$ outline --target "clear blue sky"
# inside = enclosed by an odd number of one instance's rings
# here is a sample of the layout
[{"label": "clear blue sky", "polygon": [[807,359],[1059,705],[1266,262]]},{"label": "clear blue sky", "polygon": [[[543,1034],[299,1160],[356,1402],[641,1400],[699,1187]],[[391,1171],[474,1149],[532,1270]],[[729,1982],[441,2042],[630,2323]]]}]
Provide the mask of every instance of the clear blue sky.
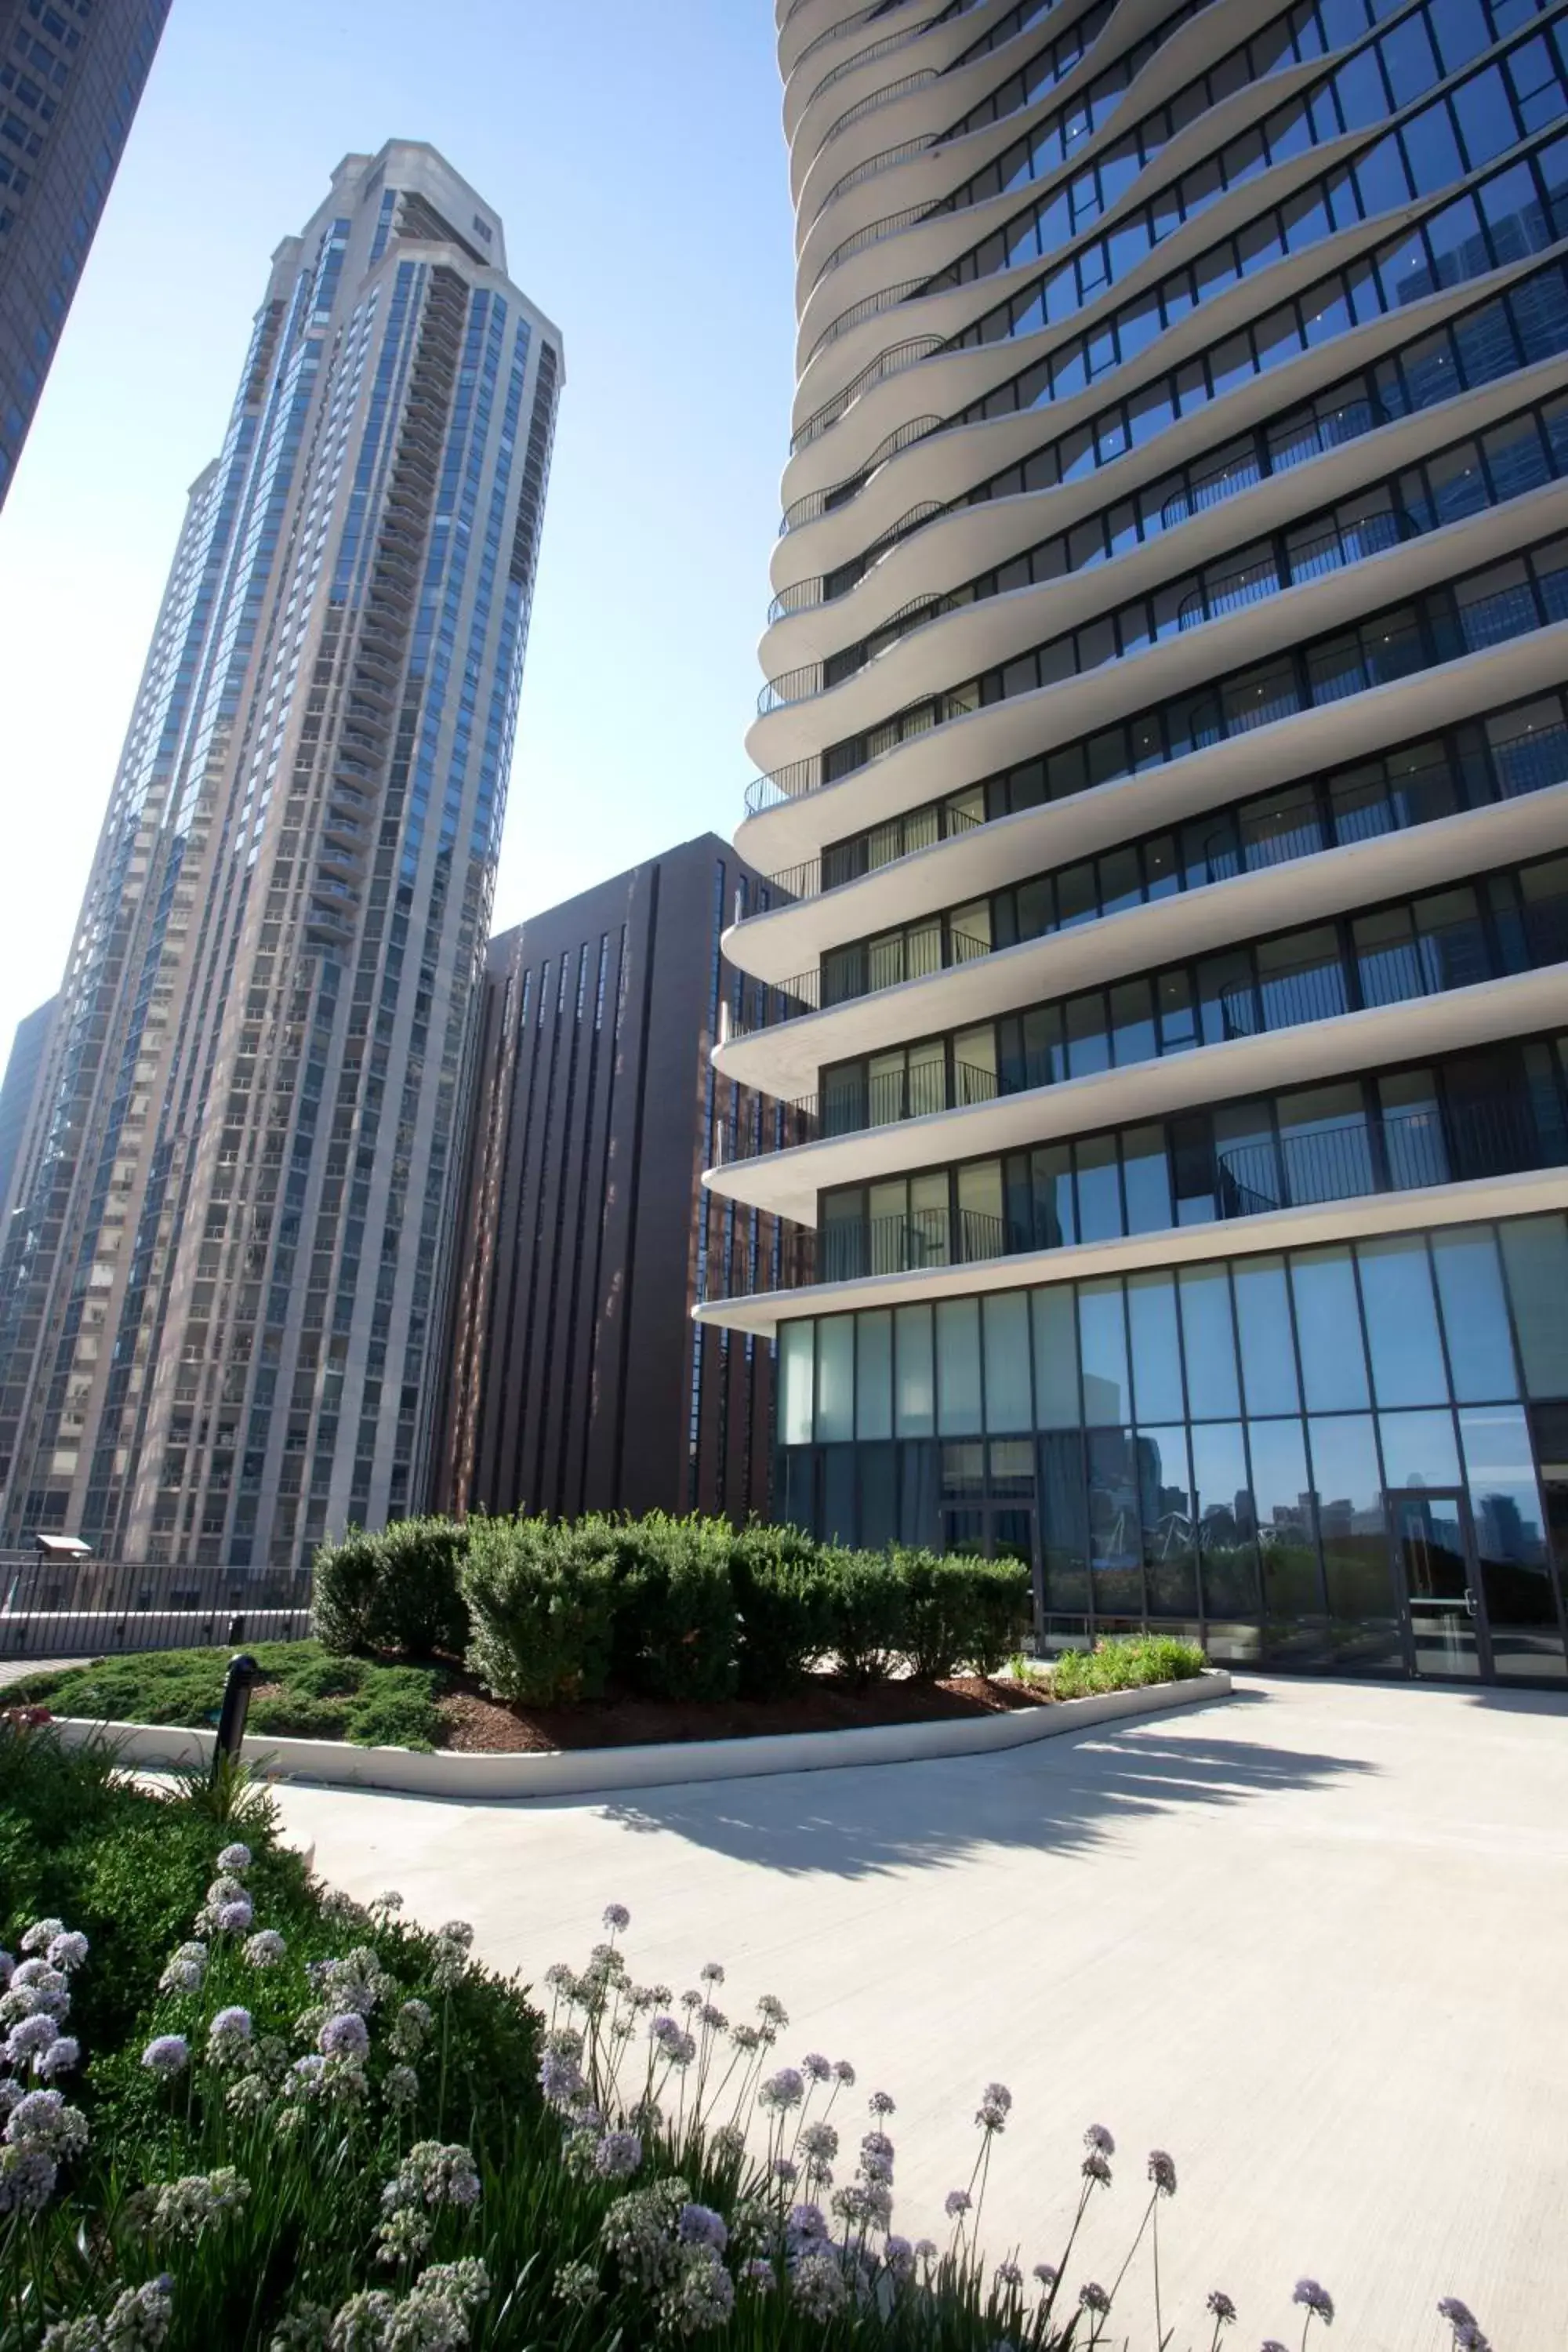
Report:
[{"label": "clear blue sky", "polygon": [[495,205],[505,223],[510,274],[563,331],[567,365],[495,915],[499,928],[703,828],[732,832],[748,773],[741,740],[752,710],[792,385],[792,243],[770,0],[174,0],[168,28],[0,527],[0,791],[7,888],[0,930],[0,1061],[16,1020],[57,987],[189,482],[218,446],[272,248],[311,214],[341,154],[398,136],[430,140]]}]

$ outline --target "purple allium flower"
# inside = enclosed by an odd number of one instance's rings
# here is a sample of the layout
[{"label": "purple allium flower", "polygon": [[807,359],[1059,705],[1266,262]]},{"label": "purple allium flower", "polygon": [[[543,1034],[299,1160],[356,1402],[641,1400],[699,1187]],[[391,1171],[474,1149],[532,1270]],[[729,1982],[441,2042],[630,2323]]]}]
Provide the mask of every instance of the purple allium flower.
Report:
[{"label": "purple allium flower", "polygon": [[1173,2158],[1164,2150],[1151,2150],[1148,2161],[1148,2176],[1158,2195],[1173,2197],[1176,2192],[1176,2171]]},{"label": "purple allium flower", "polygon": [[729,2231],[722,2216],[712,2209],[699,2203],[688,2202],[681,2207],[676,2229],[682,2243],[709,2246],[721,2255],[728,2245]]},{"label": "purple allium flower", "polygon": [[85,2116],[66,2104],[61,2094],[52,2089],[28,2092],[12,2107],[2,2134],[6,2144],[22,2150],[37,2153],[53,2161],[79,2152],[87,2144],[89,2133]]},{"label": "purple allium flower", "polygon": [[962,2189],[954,2189],[948,2193],[944,2201],[944,2210],[949,2219],[958,2221],[972,2209],[973,2200],[970,2192]]},{"label": "purple allium flower", "polygon": [[630,1926],[630,1913],[626,1906],[619,1903],[612,1903],[605,1906],[603,1916],[603,1926],[612,1933],[626,1931]]},{"label": "purple allium flower", "polygon": [[642,2141],[636,2132],[618,2130],[605,2135],[598,2142],[594,2151],[593,2163],[595,2171],[602,2178],[611,2179],[627,2178],[637,2170],[642,2161]]},{"label": "purple allium flower", "polygon": [[212,2020],[208,2031],[208,2043],[215,2055],[230,2055],[251,2042],[252,2020],[248,2011],[240,2006],[229,2006],[218,2011]]},{"label": "purple allium flower", "polygon": [[218,1933],[245,1934],[253,1927],[254,1908],[248,1896],[242,1895],[219,1903],[214,1914],[214,1924]]},{"label": "purple allium flower", "polygon": [[772,2167],[772,2174],[783,2186],[793,2186],[798,2177],[798,2168],[792,2159],[781,2156],[774,2158]]},{"label": "purple allium flower", "polygon": [[47,1948],[47,1958],[52,1966],[68,1973],[82,1965],[88,1957],[89,1941],[86,1936],[79,1931],[64,1931],[52,1938]]},{"label": "purple allium flower", "polygon": [[846,2088],[853,2088],[857,2079],[856,2068],[849,2061],[841,2059],[834,2063],[833,2073],[837,2082]]},{"label": "purple allium flower", "polygon": [[710,1961],[703,1966],[700,1973],[702,1981],[711,1985],[721,1985],[725,1980],[725,1970],[723,1965],[715,1961]]},{"label": "purple allium flower", "polygon": [[14,2067],[22,2066],[36,2059],[58,2038],[58,2028],[53,2016],[45,2011],[37,2011],[21,2019],[11,2029],[4,2043],[4,2057]]},{"label": "purple allium flower", "polygon": [[895,2102],[889,2095],[879,2090],[872,2092],[868,2102],[868,2112],[874,2116],[885,2116],[895,2113]]},{"label": "purple allium flower", "polygon": [[1106,2315],[1110,2310],[1110,2297],[1105,2289],[1096,2282],[1089,2281],[1080,2288],[1079,2298],[1080,2307],[1097,2315]]},{"label": "purple allium flower", "polygon": [[35,2061],[34,2071],[39,2080],[48,2084],[59,2075],[73,2070],[80,2060],[79,2042],[72,2036],[57,2035]]},{"label": "purple allium flower", "polygon": [[825,2083],[830,2079],[832,2072],[831,2063],[825,2054],[817,2052],[810,2052],[805,2054],[801,2063],[801,2073],[813,2083]]},{"label": "purple allium flower", "polygon": [[363,2017],[353,2011],[346,2011],[330,2018],[321,2028],[318,2039],[318,2045],[324,2055],[345,2057],[363,2062],[369,2051],[369,2034]]},{"label": "purple allium flower", "polygon": [[998,2263],[994,2274],[994,2284],[1007,2289],[1020,2289],[1024,2281],[1021,2268],[1016,2261],[1008,2259]]},{"label": "purple allium flower", "polygon": [[1047,2263],[1042,2263],[1034,2265],[1032,2275],[1045,2290],[1048,2291],[1054,2288],[1058,2282],[1058,2273],[1055,2267]]},{"label": "purple allium flower", "polygon": [[803,2242],[819,2242],[826,2240],[828,2233],[827,2223],[819,2207],[812,2203],[800,2203],[792,2207],[785,2223],[786,2233],[792,2240]]},{"label": "purple allium flower", "polygon": [[142,2063],[145,2068],[163,2078],[170,2078],[183,2072],[189,2061],[189,2045],[184,2036],[178,2034],[164,2034],[157,2037],[149,2043],[142,2053]]},{"label": "purple allium flower", "polygon": [[1112,2176],[1110,2165],[1105,2157],[1097,2150],[1091,2150],[1083,2160],[1080,2169],[1084,2178],[1106,2186],[1110,2185]]},{"label": "purple allium flower", "polygon": [[1334,2307],[1331,2296],[1318,2282],[1310,2278],[1304,2278],[1297,2282],[1292,2296],[1293,2303],[1307,2309],[1327,2326],[1331,2325],[1334,2317]]},{"label": "purple allium flower", "polygon": [[656,2042],[664,2057],[674,2066],[681,2068],[690,2064],[696,2054],[696,2044],[693,2037],[680,2027],[673,2018],[667,2015],[655,2019],[649,2028],[650,2036]]},{"label": "purple allium flower", "polygon": [[1260,2352],[1288,2352],[1288,2348],[1277,2339],[1266,2339],[1260,2348]]},{"label": "purple allium flower", "polygon": [[1207,2299],[1207,2310],[1221,2326],[1234,2324],[1237,2317],[1237,2308],[1231,2297],[1222,2290],[1216,2289],[1211,2292]]},{"label": "purple allium flower", "polygon": [[791,2293],[793,2301],[811,2318],[826,2322],[842,2309],[849,2293],[842,2263],[828,2249],[812,2246],[795,2262],[791,2273]]},{"label": "purple allium flower", "polygon": [[60,1918],[49,1916],[33,1923],[22,1935],[19,1948],[24,1955],[46,1954],[51,1943],[65,1931],[65,1924]]},{"label": "purple allium flower", "polygon": [[928,2265],[937,2260],[938,2251],[935,2242],[925,2236],[915,2242],[913,2252],[917,2260]]},{"label": "purple allium flower", "polygon": [[252,1967],[264,1968],[275,1965],[284,1958],[287,1948],[284,1937],[275,1929],[262,1929],[250,1936],[244,1948],[245,1958]]},{"label": "purple allium flower", "polygon": [[216,1857],[216,1868],[221,1873],[237,1875],[242,1874],[252,1866],[251,1850],[242,1843],[235,1843],[225,1847]]},{"label": "purple allium flower", "polygon": [[1089,2126],[1084,2134],[1083,2140],[1086,2147],[1109,2158],[1115,2155],[1115,2144],[1112,2135],[1102,2126],[1096,2124]]},{"label": "purple allium flower", "polygon": [[821,2163],[830,2163],[838,2152],[839,2137],[836,2128],[829,2123],[818,2120],[805,2126],[800,2135],[800,2144],[806,2156]]},{"label": "purple allium flower", "polygon": [[773,2292],[776,2285],[776,2276],[772,2261],[761,2256],[750,2259],[742,2265],[741,2275],[757,2293],[767,2294]]},{"label": "purple allium flower", "polygon": [[765,2024],[776,2031],[784,2029],[789,2022],[787,2011],[776,1996],[765,1993],[758,1999],[757,2009]]},{"label": "purple allium flower", "polygon": [[915,2264],[915,2249],[908,2239],[900,2235],[894,2234],[888,2237],[884,2252],[884,2258],[888,2271],[897,2280],[901,2282],[912,2276]]},{"label": "purple allium flower", "polygon": [[1492,2352],[1490,2342],[1475,2321],[1463,2321],[1454,2326],[1453,2338],[1455,2352]]},{"label": "purple allium flower", "polygon": [[1438,2302],[1437,2308],[1438,2314],[1454,2326],[1468,2325],[1473,2326],[1478,2324],[1471,2310],[1458,2297],[1445,2297]]},{"label": "purple allium flower", "polygon": [[758,2094],[758,2104],[765,2108],[789,2109],[800,2105],[805,2096],[805,2082],[799,2071],[785,2066],[764,2081]]},{"label": "purple allium flower", "polygon": [[584,2084],[584,2078],[575,2059],[564,2053],[546,2052],[540,2063],[539,2080],[547,2103],[558,2107],[564,2107],[576,2098]]}]

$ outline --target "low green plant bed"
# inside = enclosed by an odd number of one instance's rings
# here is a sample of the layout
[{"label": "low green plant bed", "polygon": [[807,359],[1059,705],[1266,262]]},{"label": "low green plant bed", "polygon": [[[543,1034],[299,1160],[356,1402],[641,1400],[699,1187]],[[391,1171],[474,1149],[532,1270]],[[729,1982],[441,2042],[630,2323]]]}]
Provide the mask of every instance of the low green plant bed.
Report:
[{"label": "low green plant bed", "polygon": [[1111,1638],[1099,1643],[1091,1652],[1065,1652],[1052,1662],[1049,1671],[1054,1695],[1063,1700],[1194,1678],[1205,1671],[1208,1661],[1199,1644],[1169,1636],[1150,1634]]},{"label": "low green plant bed", "polygon": [[[428,1748],[439,1744],[444,1728],[437,1704],[450,1679],[439,1667],[394,1664],[331,1653],[314,1640],[258,1644],[253,1652],[264,1679],[251,1699],[247,1729],[264,1736],[346,1739],[355,1744]],[[56,1673],[40,1670],[6,1688],[7,1703],[44,1705],[59,1717],[206,1728],[216,1721],[231,1651],[213,1648],[134,1654]]]}]

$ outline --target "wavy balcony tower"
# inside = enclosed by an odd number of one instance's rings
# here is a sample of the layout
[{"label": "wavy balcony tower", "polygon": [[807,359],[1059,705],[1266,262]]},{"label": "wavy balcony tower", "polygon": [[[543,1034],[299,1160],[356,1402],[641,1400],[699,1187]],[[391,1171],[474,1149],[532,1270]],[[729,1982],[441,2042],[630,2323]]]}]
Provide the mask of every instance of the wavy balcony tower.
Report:
[{"label": "wavy balcony tower", "polygon": [[1026,1559],[1045,1643],[1145,1624],[1199,1632],[1215,1656],[1355,1671],[1562,1683],[1568,1489],[1568,11],[1517,0],[780,0],[778,39],[797,232],[797,384],[740,855],[773,882],[776,904],[734,923],[724,951],[749,982],[715,1061],[772,1102],[709,1186],[801,1227],[779,1285],[708,1302],[702,1319],[778,1339],[775,1515],[865,1545],[900,1538]]},{"label": "wavy balcony tower", "polygon": [[425,1490],[496,864],[563,370],[560,335],[510,280],[497,215],[430,147],[400,141],[341,163],[323,205],[275,254],[221,450],[193,487],[36,1087],[0,1263],[0,1544],[54,1530],[84,1537],[103,1558],[247,1570],[301,1565],[325,1533],[405,1514]]}]

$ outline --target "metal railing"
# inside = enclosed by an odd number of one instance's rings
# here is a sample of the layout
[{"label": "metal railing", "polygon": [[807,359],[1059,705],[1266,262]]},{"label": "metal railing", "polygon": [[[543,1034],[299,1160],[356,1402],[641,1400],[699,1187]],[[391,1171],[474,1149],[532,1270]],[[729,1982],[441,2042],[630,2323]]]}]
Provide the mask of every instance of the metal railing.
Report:
[{"label": "metal railing", "polygon": [[867,116],[920,89],[928,88],[942,78],[936,68],[922,68],[889,85],[853,106],[832,124],[822,142],[823,149]]},{"label": "metal railing", "polygon": [[74,1567],[28,1559],[0,1561],[0,1657],[88,1657],[187,1647],[226,1646],[242,1641],[302,1638],[310,1633],[313,1577],[309,1569],[194,1567],[175,1564],[121,1564],[90,1561]]},{"label": "metal railing", "polygon": [[[850,885],[865,878],[868,873],[882,870],[880,866],[858,866],[855,870],[834,874],[831,879],[824,879],[824,858],[819,856],[764,877],[772,889],[795,901],[808,899]],[[983,827],[989,820],[950,806],[944,813],[944,832],[939,838],[952,839]],[[898,854],[899,857],[921,854],[936,845],[939,836],[933,834],[931,839],[914,842]],[[881,861],[884,865],[897,862],[897,858]]]},{"label": "metal railing", "polygon": [[948,348],[945,338],[931,334],[908,339],[883,352],[859,371],[847,384],[809,416],[792,436],[789,449],[792,457],[814,444],[838,422],[862,394],[880,382],[890,380]]},{"label": "metal railing", "polygon": [[778,530],[781,537],[848,503],[865,488],[879,467],[915,442],[943,427],[944,419],[933,414],[908,421],[888,436],[857,473],[837,484],[802,497],[785,509]]},{"label": "metal railing", "polygon": [[[912,507],[893,525],[869,544],[860,559],[861,569],[852,585],[858,586],[896,546],[915,534],[930,521],[951,509],[945,502],[928,499]],[[826,596],[826,578],[820,577],[798,583],[780,593],[770,606],[767,617],[769,625],[788,614],[838,600]],[[839,596],[851,592],[848,587],[838,592]]]},{"label": "metal railing", "polygon": [[837,964],[820,967],[768,986],[753,1013],[736,1016],[727,1034],[735,1040],[926,977],[939,971],[959,967],[993,952],[992,940],[952,930],[944,955],[939,932],[934,929],[899,940],[895,947],[875,952],[866,947],[842,953]]},{"label": "metal railing", "polygon": [[927,281],[923,278],[915,278],[881,289],[858,301],[835,318],[817,339],[807,356],[801,373],[803,376],[819,355],[841,336],[867,320],[882,314],[904,302]]}]

